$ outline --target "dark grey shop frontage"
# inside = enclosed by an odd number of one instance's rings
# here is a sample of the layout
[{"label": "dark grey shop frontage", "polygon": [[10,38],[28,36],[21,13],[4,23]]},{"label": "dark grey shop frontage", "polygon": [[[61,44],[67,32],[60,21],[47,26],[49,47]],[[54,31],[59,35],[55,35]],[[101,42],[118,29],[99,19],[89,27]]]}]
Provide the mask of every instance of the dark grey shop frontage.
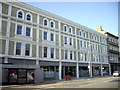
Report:
[{"label": "dark grey shop frontage", "polygon": [[22,84],[31,83],[35,83],[35,66],[31,66],[23,65],[22,66],[18,65],[2,65],[2,84],[15,84],[13,85],[18,84]]}]

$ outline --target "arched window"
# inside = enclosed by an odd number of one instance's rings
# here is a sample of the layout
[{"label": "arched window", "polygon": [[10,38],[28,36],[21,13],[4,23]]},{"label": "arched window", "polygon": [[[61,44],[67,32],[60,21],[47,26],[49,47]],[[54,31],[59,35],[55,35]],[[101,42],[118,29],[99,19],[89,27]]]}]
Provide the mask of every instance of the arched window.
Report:
[{"label": "arched window", "polygon": [[67,27],[68,26],[64,25],[63,29],[66,33],[67,29]]},{"label": "arched window", "polygon": [[24,18],[24,14],[22,10],[19,10],[17,13],[17,17],[23,19]]},{"label": "arched window", "polygon": [[48,26],[48,20],[46,19],[43,20],[43,25],[46,26]]},{"label": "arched window", "polygon": [[2,5],[0,3],[0,13],[2,13]]},{"label": "arched window", "polygon": [[51,23],[51,27],[54,27],[54,23],[52,21]]},{"label": "arched window", "polygon": [[31,14],[27,14],[26,16],[26,20],[31,21],[32,21],[32,19]]},{"label": "arched window", "polygon": [[82,31],[80,29],[80,36],[82,36]]},{"label": "arched window", "polygon": [[55,25],[54,21],[50,21],[50,26],[51,28],[55,28]]},{"label": "arched window", "polygon": [[84,30],[83,35],[83,37],[87,38],[86,37],[86,32]]}]

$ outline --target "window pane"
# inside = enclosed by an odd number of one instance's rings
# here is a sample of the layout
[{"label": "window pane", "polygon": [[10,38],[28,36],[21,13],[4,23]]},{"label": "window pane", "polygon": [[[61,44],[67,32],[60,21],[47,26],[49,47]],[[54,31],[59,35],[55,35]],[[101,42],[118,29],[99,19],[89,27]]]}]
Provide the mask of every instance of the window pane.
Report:
[{"label": "window pane", "polygon": [[70,51],[70,58],[72,61],[72,51]]},{"label": "window pane", "polygon": [[44,32],[44,40],[47,40],[47,32]]},{"label": "window pane", "polygon": [[80,41],[80,47],[82,47],[82,41]]},{"label": "window pane", "polygon": [[86,48],[86,41],[84,41],[84,48]]},{"label": "window pane", "polygon": [[44,57],[47,57],[47,47],[44,47]]},{"label": "window pane", "polygon": [[27,21],[28,19],[30,22],[31,18],[31,17],[28,13],[27,17]]},{"label": "window pane", "polygon": [[54,58],[54,48],[51,48],[51,58]]},{"label": "window pane", "polygon": [[22,32],[22,26],[21,25],[17,25],[17,34],[20,34],[21,36]]},{"label": "window pane", "polygon": [[72,45],[72,38],[70,38],[70,45]]},{"label": "window pane", "polygon": [[26,36],[30,36],[30,28],[28,27],[26,27]]},{"label": "window pane", "polygon": [[64,31],[67,31],[67,27],[65,25],[64,27]]},{"label": "window pane", "polygon": [[83,52],[82,51],[80,56],[82,58],[79,60],[83,61]]},{"label": "window pane", "polygon": [[16,55],[21,55],[21,43],[16,43]]},{"label": "window pane", "polygon": [[44,25],[47,26],[47,20],[44,20]]},{"label": "window pane", "polygon": [[22,12],[19,12],[18,14],[18,18],[22,18]]},{"label": "window pane", "polygon": [[68,53],[67,49],[66,51],[65,49],[65,59],[67,59],[68,55],[67,56]]},{"label": "window pane", "polygon": [[65,44],[67,44],[67,37],[65,37]]},{"label": "window pane", "polygon": [[30,44],[26,44],[25,47],[25,55],[29,56],[30,54]]},{"label": "window pane", "polygon": [[51,41],[54,41],[54,35],[55,34],[51,33]]},{"label": "window pane", "polygon": [[52,21],[51,23],[51,27],[54,27],[54,23]]},{"label": "window pane", "polygon": [[69,28],[69,32],[71,33],[71,28]]}]

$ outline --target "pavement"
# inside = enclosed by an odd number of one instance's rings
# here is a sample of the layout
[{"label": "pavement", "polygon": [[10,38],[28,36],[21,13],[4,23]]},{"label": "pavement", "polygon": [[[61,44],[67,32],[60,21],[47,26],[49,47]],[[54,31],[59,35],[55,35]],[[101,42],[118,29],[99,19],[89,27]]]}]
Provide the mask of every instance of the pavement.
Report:
[{"label": "pavement", "polygon": [[[100,78],[112,77],[110,76],[106,76],[102,77],[100,76],[96,76],[94,77],[86,77],[74,78],[70,79],[72,80],[68,80],[62,79],[64,80],[50,80],[44,81],[40,83],[36,84],[29,84],[15,85],[6,85],[0,86],[2,88],[26,88],[37,86],[42,88],[51,86],[60,85],[64,85],[72,82],[76,82],[80,80],[90,80]],[[35,88],[36,88],[37,87],[35,87]]]}]

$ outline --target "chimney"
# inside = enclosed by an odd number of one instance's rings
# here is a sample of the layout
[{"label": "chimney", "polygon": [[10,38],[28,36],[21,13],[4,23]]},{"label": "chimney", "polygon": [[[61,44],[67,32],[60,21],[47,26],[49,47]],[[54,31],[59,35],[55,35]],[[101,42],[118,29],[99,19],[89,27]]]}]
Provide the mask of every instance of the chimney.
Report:
[{"label": "chimney", "polygon": [[97,31],[100,32],[98,31],[103,31],[102,28],[102,26],[97,26]]}]

